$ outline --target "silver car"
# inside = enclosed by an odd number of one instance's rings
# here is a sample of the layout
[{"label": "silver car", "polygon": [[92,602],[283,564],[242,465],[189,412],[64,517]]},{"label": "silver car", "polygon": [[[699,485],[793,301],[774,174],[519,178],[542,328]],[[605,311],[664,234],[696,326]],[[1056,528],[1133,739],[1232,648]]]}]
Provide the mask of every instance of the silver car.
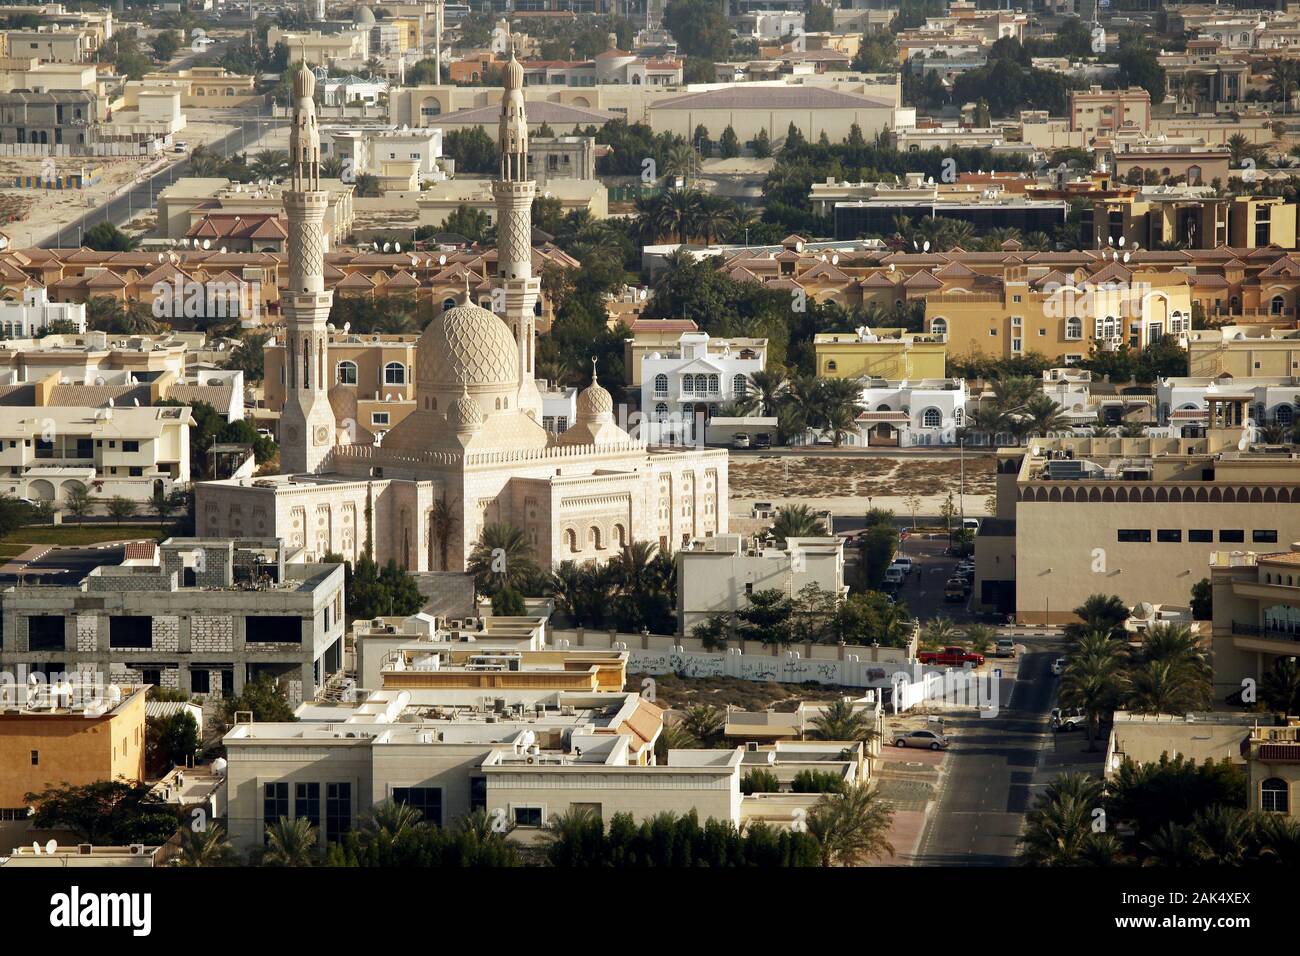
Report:
[{"label": "silver car", "polygon": [[947,737],[942,734],[929,730],[918,730],[909,732],[896,734],[893,744],[897,747],[909,747],[936,750],[948,749],[949,743]]}]

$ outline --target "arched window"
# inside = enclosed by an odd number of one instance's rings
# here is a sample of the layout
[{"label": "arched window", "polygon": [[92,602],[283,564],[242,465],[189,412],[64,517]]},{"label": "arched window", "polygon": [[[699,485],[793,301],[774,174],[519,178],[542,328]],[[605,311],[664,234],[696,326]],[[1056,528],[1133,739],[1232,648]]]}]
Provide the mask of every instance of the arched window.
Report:
[{"label": "arched window", "polygon": [[748,390],[748,383],[745,376],[738,374],[733,377],[732,389],[735,396],[742,397],[746,395]]},{"label": "arched window", "polygon": [[404,385],[406,382],[406,371],[405,366],[400,363],[388,363],[384,369],[384,384],[389,385]]},{"label": "arched window", "polygon": [[963,409],[959,407],[954,410],[954,417],[955,425],[959,427],[963,425],[964,418]]},{"label": "arched window", "polygon": [[694,394],[694,378],[690,375],[684,375],[682,379],[682,392],[687,393]]},{"label": "arched window", "polygon": [[627,546],[626,533],[624,527],[620,524],[615,524],[612,529],[611,544],[616,548],[621,549]]},{"label": "arched window", "polygon": [[922,426],[928,428],[937,428],[941,426],[942,418],[941,412],[935,406],[925,409],[922,415]]},{"label": "arched window", "polygon": [[667,374],[656,374],[654,381],[654,390],[657,395],[668,395],[668,379]]},{"label": "arched window", "polygon": [[1261,785],[1261,810],[1266,812],[1289,813],[1289,786],[1286,780],[1279,778],[1267,778]]},{"label": "arched window", "polygon": [[708,377],[708,391],[712,394],[718,394],[720,391],[720,377],[716,374],[710,374]]},{"label": "arched window", "polygon": [[826,364],[826,372],[833,372],[837,370],[837,362],[834,360],[828,360]]},{"label": "arched window", "polygon": [[356,364],[351,361],[345,360],[338,363],[337,368],[336,380],[338,384],[349,385],[356,385],[358,372]]},{"label": "arched window", "polygon": [[571,553],[575,553],[579,551],[576,533],[573,529],[566,529],[564,534],[565,548]]},{"label": "arched window", "polygon": [[702,374],[698,374],[694,376],[695,390],[697,394],[703,394],[707,392],[708,384],[708,379],[706,375]]},{"label": "arched window", "polygon": [[1276,316],[1282,314],[1285,306],[1285,297],[1279,294],[1274,296],[1271,300],[1270,305],[1270,314]]},{"label": "arched window", "polygon": [[1066,340],[1078,340],[1082,339],[1083,333],[1083,327],[1082,320],[1076,316],[1070,316],[1066,322]]},{"label": "arched window", "polygon": [[1283,403],[1276,407],[1274,414],[1276,422],[1289,427],[1294,423],[1294,411],[1292,406],[1288,403]]},{"label": "arched window", "polygon": [[946,336],[948,332],[948,327],[946,319],[940,317],[936,317],[931,320],[931,334]]},{"label": "arched window", "polygon": [[1170,332],[1177,335],[1183,331],[1183,316],[1179,311],[1173,311],[1170,317]]},{"label": "arched window", "polygon": [[448,297],[442,301],[442,310],[445,312],[455,307],[456,302],[454,298]]},{"label": "arched window", "polygon": [[669,413],[668,404],[661,402],[656,405],[655,410],[656,419],[662,424],[668,420]]},{"label": "arched window", "polygon": [[598,550],[602,549],[602,541],[600,529],[596,526],[591,526],[588,530],[588,544],[593,548]]}]

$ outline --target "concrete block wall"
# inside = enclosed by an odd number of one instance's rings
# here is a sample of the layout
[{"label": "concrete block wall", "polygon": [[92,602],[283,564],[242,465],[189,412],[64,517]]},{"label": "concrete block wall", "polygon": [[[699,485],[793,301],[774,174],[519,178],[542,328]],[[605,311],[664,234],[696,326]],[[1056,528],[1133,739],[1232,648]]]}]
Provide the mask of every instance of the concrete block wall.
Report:
[{"label": "concrete block wall", "polygon": [[233,618],[229,616],[196,616],[191,619],[191,651],[197,654],[234,652],[234,627]]},{"label": "concrete block wall", "polygon": [[81,614],[76,616],[76,648],[79,653],[95,653],[98,649],[98,615],[92,614]]},{"label": "concrete block wall", "polygon": [[177,616],[157,615],[152,618],[152,650],[175,653],[179,651],[179,620]]}]

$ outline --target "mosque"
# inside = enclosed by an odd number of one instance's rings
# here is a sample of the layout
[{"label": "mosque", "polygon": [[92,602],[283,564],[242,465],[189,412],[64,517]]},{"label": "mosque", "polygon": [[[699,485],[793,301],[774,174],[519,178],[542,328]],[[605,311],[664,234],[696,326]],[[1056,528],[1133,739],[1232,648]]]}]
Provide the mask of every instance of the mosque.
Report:
[{"label": "mosque", "polygon": [[386,434],[380,444],[351,444],[335,410],[349,407],[329,358],[328,316],[333,294],[324,288],[320,226],[328,195],[319,188],[320,153],[310,70],[295,74],[290,188],[284,193],[289,230],[290,287],[284,299],[287,394],[280,427],[282,475],[196,484],[196,532],[201,536],[278,537],[315,559],[334,551],[353,561],[368,548],[380,563],[392,558],[409,571],[461,571],[484,526],[502,522],[522,529],[540,566],[609,559],[631,541],[650,541],[664,551],[727,531],[727,450],[649,448],[616,424],[613,400],[593,368],[591,384],[578,395],[576,420],[562,435],[549,434],[541,425],[541,398],[535,379],[535,307],[541,280],[533,275],[531,206],[537,188],[527,169],[528,130],[523,93],[523,68],[513,56],[507,65],[500,123],[501,173],[493,185],[498,215],[498,267],[490,312],[465,297],[429,324],[417,344],[416,410]]}]

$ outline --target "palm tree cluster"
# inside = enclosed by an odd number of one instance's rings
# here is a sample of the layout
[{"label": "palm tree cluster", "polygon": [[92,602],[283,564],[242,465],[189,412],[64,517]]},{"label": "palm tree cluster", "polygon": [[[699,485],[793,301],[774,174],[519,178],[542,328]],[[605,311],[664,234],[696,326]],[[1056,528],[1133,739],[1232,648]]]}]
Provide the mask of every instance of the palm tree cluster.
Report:
[{"label": "palm tree cluster", "polygon": [[1043,232],[1022,233],[1016,228],[996,228],[980,231],[971,223],[939,216],[916,219],[901,215],[895,217],[893,234],[887,241],[896,249],[906,252],[925,251],[944,252],[957,248],[967,251],[999,251],[1009,242],[1018,244],[1022,249],[1037,251],[1051,251],[1052,239]]},{"label": "palm tree cluster", "polygon": [[1093,595],[1076,612],[1085,622],[1071,630],[1075,647],[1062,676],[1060,698],[1062,706],[1081,709],[1088,716],[1087,733],[1091,751],[1103,717],[1120,708],[1140,713],[1181,713],[1207,709],[1212,703],[1211,667],[1206,651],[1187,625],[1155,624],[1146,630],[1142,644],[1134,649],[1115,635],[1123,630],[1115,621],[1122,602],[1114,596]]},{"label": "palm tree cluster", "polygon": [[1021,843],[1020,863],[1031,866],[1104,866],[1113,865],[1194,866],[1300,865],[1300,822],[1283,814],[1246,811],[1245,806],[1246,784],[1244,771],[1225,762],[1196,764],[1185,758],[1164,756],[1157,762],[1139,765],[1127,760],[1112,780],[1105,783],[1086,774],[1065,774],[1043,790],[1030,813]]},{"label": "palm tree cluster", "polygon": [[606,563],[563,561],[550,574],[544,587],[554,598],[557,612],[574,626],[597,627],[612,625],[625,632],[648,630],[654,633],[673,633],[673,610],[676,605],[676,569],[673,557],[659,551],[655,544],[645,541],[632,541]]},{"label": "palm tree cluster", "polygon": [[778,420],[778,434],[782,441],[798,440],[810,432],[830,435],[835,446],[841,445],[845,437],[855,430],[857,418],[866,409],[861,400],[862,383],[856,379],[824,379],[811,374],[794,374],[781,368],[771,368],[766,371],[748,376],[745,396],[737,403],[742,414],[775,415]]},{"label": "palm tree cluster", "polygon": [[[730,200],[689,186],[666,188],[657,193],[637,198],[635,231],[643,245],[669,241],[684,242],[699,241],[708,244],[734,237],[756,222],[753,212],[742,208]],[[690,145],[682,144],[681,149],[692,152]]]},{"label": "palm tree cluster", "polygon": [[1038,382],[1027,376],[1012,376],[993,380],[990,386],[992,396],[978,400],[975,408],[967,410],[965,432],[987,435],[993,438],[999,435],[1009,436],[1017,444],[1032,436],[1043,436],[1068,430],[1069,426],[1062,407],[1039,389]]}]

